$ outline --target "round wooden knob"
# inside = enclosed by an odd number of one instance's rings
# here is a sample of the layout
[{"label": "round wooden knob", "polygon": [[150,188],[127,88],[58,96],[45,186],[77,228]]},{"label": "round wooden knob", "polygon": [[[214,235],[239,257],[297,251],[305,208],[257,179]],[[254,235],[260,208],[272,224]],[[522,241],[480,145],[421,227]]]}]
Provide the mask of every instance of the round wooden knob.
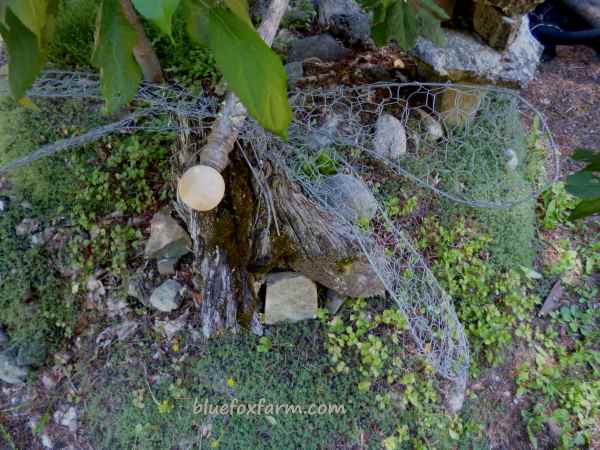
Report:
[{"label": "round wooden knob", "polygon": [[213,209],[220,203],[224,196],[225,190],[225,183],[221,174],[212,167],[203,165],[197,165],[188,169],[179,180],[178,187],[179,196],[184,203],[191,208],[198,211],[208,211]]}]

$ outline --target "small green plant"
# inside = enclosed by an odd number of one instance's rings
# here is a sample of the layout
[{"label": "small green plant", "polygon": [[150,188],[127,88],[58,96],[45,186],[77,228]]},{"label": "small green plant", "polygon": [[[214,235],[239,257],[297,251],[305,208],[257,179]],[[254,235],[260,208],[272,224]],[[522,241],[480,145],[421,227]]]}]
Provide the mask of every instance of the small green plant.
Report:
[{"label": "small green plant", "polygon": [[[539,298],[526,292],[532,287],[532,280],[519,270],[498,271],[489,262],[490,256],[487,250],[491,238],[467,226],[463,218],[459,220],[449,228],[442,227],[435,219],[425,220],[421,232],[422,238],[419,243],[422,249],[430,249],[434,257],[433,268],[443,286],[455,301],[455,306],[460,319],[469,333],[470,344],[475,354],[481,356],[489,363],[496,364],[502,361],[504,352],[512,341],[514,332],[521,335],[528,335],[533,308],[540,302]],[[477,364],[472,364],[472,369],[477,371]]]},{"label": "small green plant", "polygon": [[538,437],[542,430],[542,425],[553,426],[559,430],[557,446],[562,449],[569,449],[589,445],[591,436],[595,428],[600,402],[600,373],[597,368],[600,361],[600,353],[579,343],[571,353],[559,345],[549,349],[537,345],[534,365],[526,364],[519,367],[517,378],[518,387],[517,395],[528,393],[534,400],[533,407],[523,412],[527,425],[530,438],[535,448],[539,447]]},{"label": "small green plant", "polygon": [[88,160],[76,156],[73,161],[74,171],[80,187],[76,192],[73,213],[73,221],[87,233],[77,237],[70,242],[73,257],[81,268],[91,271],[99,267],[109,268],[115,275],[122,275],[126,269],[128,260],[141,246],[143,239],[142,231],[122,219],[130,216],[140,215],[154,209],[169,196],[168,178],[169,172],[166,146],[168,142],[160,137],[143,139],[133,136],[122,142],[110,140],[104,145],[105,156],[90,169]]},{"label": "small green plant", "polygon": [[577,149],[572,157],[574,160],[587,163],[583,169],[567,178],[567,183],[566,187],[567,191],[581,199],[569,217],[569,220],[576,220],[600,212],[600,178],[597,174],[600,170],[600,151],[595,151],[588,149]]},{"label": "small green plant", "polygon": [[555,229],[559,224],[564,223],[571,213],[572,210],[575,206],[575,198],[568,193],[563,182],[556,182],[549,187],[541,196],[542,202],[542,224],[544,229],[548,230]]},{"label": "small green plant", "polygon": [[317,178],[322,175],[332,175],[337,174],[340,168],[340,164],[335,155],[335,153],[330,150],[324,149],[313,155],[303,157],[302,170],[306,175],[312,179]]}]

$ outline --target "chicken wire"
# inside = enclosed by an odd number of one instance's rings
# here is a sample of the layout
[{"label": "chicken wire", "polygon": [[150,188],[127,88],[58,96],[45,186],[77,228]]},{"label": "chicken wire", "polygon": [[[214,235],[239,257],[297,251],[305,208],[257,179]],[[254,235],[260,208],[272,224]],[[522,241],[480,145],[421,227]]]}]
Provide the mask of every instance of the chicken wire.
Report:
[{"label": "chicken wire", "polygon": [[[388,294],[408,318],[410,331],[418,348],[441,376],[465,384],[470,353],[464,330],[457,317],[450,297],[441,287],[410,239],[387,214],[380,200],[375,214],[368,224],[348,217],[331,199],[336,197],[325,182],[328,175],[317,170],[306,170],[306,160],[316,161],[324,151],[335,164],[337,171],[367,181],[380,164],[390,176],[406,179],[452,201],[475,207],[506,208],[534,198],[559,176],[558,153],[544,118],[534,107],[512,90],[490,87],[415,82],[411,83],[384,83],[332,89],[305,89],[290,93],[293,118],[287,143],[265,131],[253,120],[247,120],[237,138],[258,181],[270,212],[274,211],[261,162],[266,160],[275,161],[305,192],[313,202],[336,217],[341,230],[360,247]],[[179,131],[184,123],[200,135],[205,134],[219,113],[219,101],[213,97],[193,94],[178,86],[143,84],[133,103],[135,112],[116,121],[91,130],[79,136],[43,146],[28,156],[0,167],[1,174],[40,158],[99,139],[111,133],[144,130],[152,132]],[[92,74],[51,71],[44,73],[28,93],[30,97],[101,100],[99,78]],[[386,113],[398,119],[406,136],[406,144],[397,155],[387,154],[375,145],[379,120]],[[7,94],[6,83],[0,83],[0,94]]]}]

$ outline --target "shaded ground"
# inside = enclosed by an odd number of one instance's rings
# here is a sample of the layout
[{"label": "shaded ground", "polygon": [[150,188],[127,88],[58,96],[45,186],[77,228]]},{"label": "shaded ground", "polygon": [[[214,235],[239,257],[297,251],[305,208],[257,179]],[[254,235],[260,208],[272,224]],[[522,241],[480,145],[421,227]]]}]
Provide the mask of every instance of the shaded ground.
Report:
[{"label": "shaded ground", "polygon": [[551,61],[543,63],[539,68],[536,77],[523,92],[524,97],[543,113],[547,118],[555,139],[563,155],[570,154],[574,148],[579,147],[600,148],[600,59],[591,48],[580,46],[571,47],[557,47],[558,56]]}]

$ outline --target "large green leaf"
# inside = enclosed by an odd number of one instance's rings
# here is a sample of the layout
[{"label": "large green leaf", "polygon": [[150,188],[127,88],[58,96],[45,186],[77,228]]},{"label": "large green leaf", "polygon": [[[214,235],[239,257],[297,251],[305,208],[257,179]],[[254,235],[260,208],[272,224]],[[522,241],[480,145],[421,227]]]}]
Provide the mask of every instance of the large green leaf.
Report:
[{"label": "large green leaf", "polygon": [[580,202],[572,212],[568,219],[571,220],[576,220],[585,217],[589,216],[596,213],[600,213],[600,197],[590,200],[584,200]]},{"label": "large green leaf", "polygon": [[253,26],[249,13],[249,9],[248,4],[246,0],[224,0],[225,5],[235,14],[240,18],[246,22],[251,26]]},{"label": "large green leaf", "polygon": [[575,160],[590,163],[582,170],[587,171],[600,171],[600,151],[596,151],[589,149],[579,148],[581,149],[576,149],[571,158]]},{"label": "large green leaf", "polygon": [[588,200],[600,197],[600,177],[596,176],[590,171],[581,171],[567,177],[566,190],[571,194],[585,200]]},{"label": "large green leaf", "polygon": [[47,0],[9,0],[8,5],[10,9],[25,27],[27,27],[38,39],[41,43],[43,37],[44,29],[46,24],[48,3]]},{"label": "large green leaf", "polygon": [[142,77],[141,71],[133,55],[133,50],[137,42],[137,34],[124,15],[118,0],[103,0],[99,13],[95,39],[95,47],[91,62],[100,69],[101,79],[101,90],[106,102],[106,109],[111,112],[128,103],[137,93]]},{"label": "large green leaf", "polygon": [[44,66],[46,61],[45,53],[37,36],[24,25],[10,9],[6,11],[5,21],[6,25],[0,25],[0,32],[5,42],[8,55],[9,69],[9,84],[12,95],[17,100],[22,98],[33,83]]},{"label": "large green leaf", "polygon": [[184,4],[187,32],[191,39],[204,46],[209,46],[209,6],[204,2],[197,0],[183,0]]},{"label": "large green leaf", "polygon": [[209,17],[209,44],[215,56],[217,65],[232,91],[237,95],[248,111],[263,127],[287,139],[287,131],[291,120],[291,116],[286,89],[286,74],[280,59],[265,43],[257,32],[235,14],[228,10],[220,7],[211,9]]},{"label": "large green leaf", "polygon": [[359,0],[363,7],[373,13],[372,28],[372,38],[378,46],[383,46],[394,39],[399,46],[406,50],[410,50],[414,46],[419,35],[425,36],[437,42],[441,41],[440,18],[447,18],[446,12],[431,0]]},{"label": "large green leaf", "polygon": [[6,13],[9,1],[10,0],[0,0],[0,26],[2,26],[7,27],[6,20]]},{"label": "large green leaf", "polygon": [[166,34],[171,36],[172,28],[172,18],[181,0],[132,0],[135,7],[141,15],[155,24]]}]

